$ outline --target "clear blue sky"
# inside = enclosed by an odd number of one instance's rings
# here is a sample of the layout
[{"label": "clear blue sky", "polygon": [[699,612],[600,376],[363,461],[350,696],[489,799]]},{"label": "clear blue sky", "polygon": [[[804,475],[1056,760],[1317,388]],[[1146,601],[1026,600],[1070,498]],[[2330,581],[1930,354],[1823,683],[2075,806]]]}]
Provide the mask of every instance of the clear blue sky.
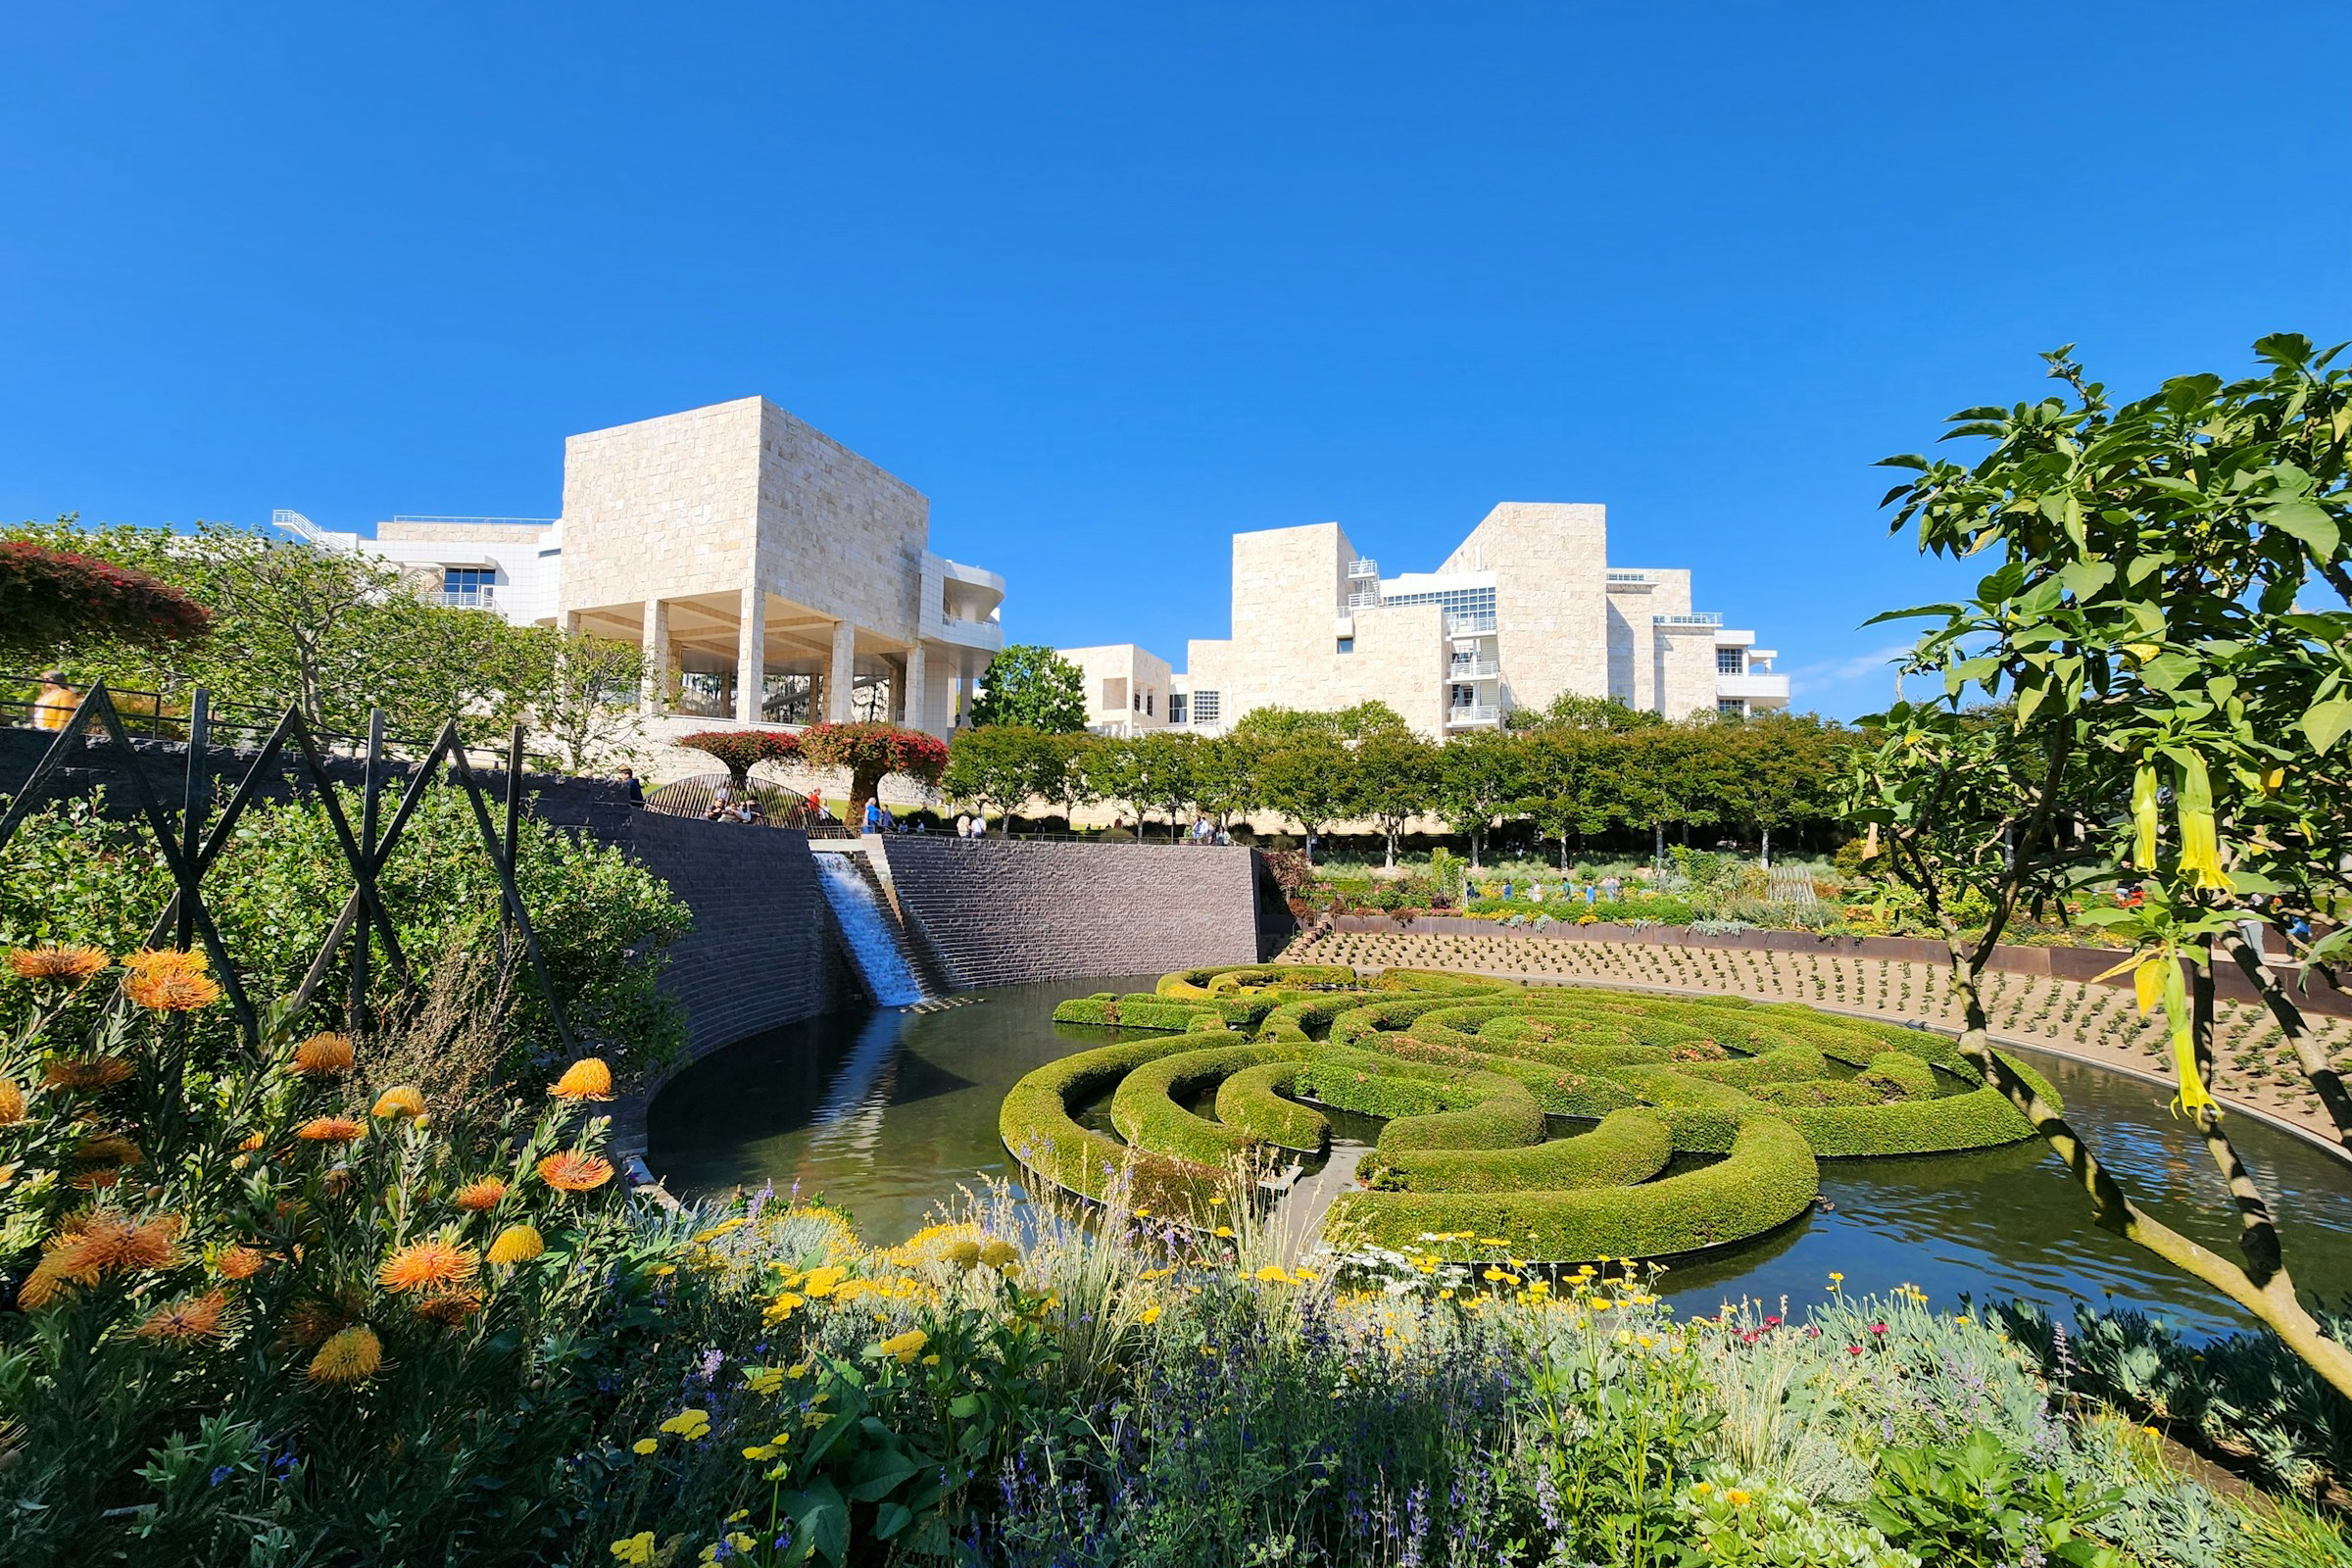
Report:
[{"label": "clear blue sky", "polygon": [[1886,695],[1867,615],[1949,582],[1883,530],[1875,458],[1923,446],[1953,408],[2039,394],[2036,351],[2069,341],[2118,387],[2192,369],[2235,370],[2267,330],[2352,337],[2352,181],[2341,149],[2352,7],[2210,6],[769,5],[17,6],[0,32],[0,516],[260,521],[280,505],[346,528],[396,513],[552,514],[564,434],[760,392],[925,490],[937,548],[1008,576],[1007,635],[1059,644],[1135,640],[1181,661],[1186,637],[1224,634],[1230,531],[1336,518],[1391,571],[1430,567],[1498,499],[1606,502],[1617,563],[1694,567],[1699,602],[1781,648],[1804,705],[1844,717]]}]

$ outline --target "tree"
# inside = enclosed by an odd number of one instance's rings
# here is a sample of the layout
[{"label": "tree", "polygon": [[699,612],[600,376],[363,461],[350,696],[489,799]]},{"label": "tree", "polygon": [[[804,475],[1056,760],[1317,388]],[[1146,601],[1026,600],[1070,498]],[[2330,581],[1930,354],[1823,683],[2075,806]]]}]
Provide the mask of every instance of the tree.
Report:
[{"label": "tree", "polygon": [[1825,812],[1830,792],[1843,772],[1843,736],[1814,716],[1766,712],[1721,728],[1726,765],[1720,770],[1728,814],[1758,831],[1761,862],[1769,868],[1772,831]]},{"label": "tree", "polygon": [[1085,730],[1088,710],[1080,668],[1051,648],[1036,645],[1011,645],[995,655],[981,678],[983,689],[970,708],[970,726],[1017,725],[1048,733],[1069,733]]},{"label": "tree", "polygon": [[1452,739],[1440,748],[1433,802],[1453,828],[1470,838],[1470,870],[1479,870],[1486,836],[1494,818],[1518,793],[1521,758],[1517,743],[1499,730],[1474,730]]},{"label": "tree", "polygon": [[1268,808],[1298,821],[1306,840],[1309,864],[1313,858],[1313,844],[1319,829],[1357,810],[1354,758],[1334,736],[1306,731],[1269,745],[1256,761],[1259,792]]},{"label": "tree", "polygon": [[1025,725],[994,724],[958,731],[951,746],[949,760],[942,782],[951,795],[971,801],[1007,818],[1031,798],[1046,793],[1045,783],[1060,786],[1061,765],[1067,756],[1059,744],[1068,737],[1051,735]]},{"label": "tree", "polygon": [[[2322,927],[2351,890],[2352,800],[2341,757],[2352,719],[2352,575],[2345,558],[2352,376],[2299,336],[2278,335],[2254,346],[2268,369],[2230,384],[2214,375],[2181,376],[2120,408],[2061,349],[2044,358],[2073,395],[1955,415],[1948,438],[1984,438],[1992,449],[1972,466],[1911,455],[1886,461],[1917,475],[1886,496],[1927,553],[1999,559],[1966,601],[1884,615],[1932,618],[1904,670],[1941,678],[1942,695],[1869,719],[1875,745],[1858,753],[1851,792],[1858,818],[1884,827],[1892,874],[1916,891],[1942,932],[1965,1023],[1959,1049],[2031,1119],[2084,1188],[2097,1222],[2238,1300],[2337,1391],[2352,1396],[2352,1352],[2298,1299],[2267,1194],[2237,1152],[2214,1096],[2214,967],[2228,958],[2255,983],[2343,1143],[2352,1148],[2352,1099],[2237,923],[2253,917],[2285,934],[2306,921]],[[2201,1246],[2142,1208],[2061,1112],[1991,1052],[1980,977],[2014,914],[2129,878],[2142,887],[2136,908],[2111,905],[2084,913],[2133,942],[2128,960],[2143,1013],[2161,1006],[2171,1033],[2178,1109],[2227,1183],[2239,1223],[2236,1261]],[[2352,947],[2339,927],[2298,955],[2316,967]],[[1964,928],[1956,908],[1971,894],[1991,911],[1981,932]],[[1995,717],[1961,710],[1972,687],[2007,702]],[[2347,607],[2311,608],[2304,596],[2328,589]]]},{"label": "tree", "polygon": [[1216,814],[1220,832],[1229,828],[1235,816],[1246,816],[1263,804],[1257,773],[1258,760],[1265,747],[1249,736],[1230,734],[1203,738],[1192,758],[1194,799],[1204,808]]},{"label": "tree", "polygon": [[[1187,733],[1163,730],[1145,733],[1134,742],[1143,769],[1145,786],[1150,792],[1151,801],[1168,813],[1172,843],[1182,835],[1179,818],[1187,814],[1198,794],[1194,763],[1200,738]],[[1138,836],[1142,838],[1142,825],[1139,817]]]},{"label": "tree", "polygon": [[1316,735],[1354,744],[1376,734],[1410,734],[1410,729],[1400,714],[1383,701],[1370,700],[1340,710],[1310,710],[1272,706],[1250,710],[1233,727],[1232,733],[1264,743],[1280,743]]},{"label": "tree", "polygon": [[1044,737],[1036,768],[1037,793],[1060,805],[1065,822],[1074,823],[1077,808],[1096,798],[1090,774],[1091,758],[1102,743],[1100,738],[1084,730]]},{"label": "tree", "polygon": [[1533,819],[1541,831],[1559,840],[1560,869],[1569,870],[1571,840],[1606,827],[1610,814],[1608,798],[1602,783],[1603,759],[1620,749],[1608,733],[1570,727],[1541,730],[1521,744],[1520,796],[1513,808]]},{"label": "tree", "polygon": [[575,773],[633,756],[641,736],[640,700],[649,664],[640,645],[540,627],[517,629],[532,634],[518,639],[518,657],[530,663],[521,688],[530,694],[528,722],[558,748],[565,766]]},{"label": "tree", "polygon": [[1369,814],[1381,827],[1385,841],[1385,867],[1396,868],[1399,841],[1406,821],[1429,810],[1439,762],[1437,748],[1407,731],[1400,733],[1380,733],[1367,737],[1356,748],[1351,760],[1356,782],[1357,808]]},{"label": "tree", "polygon": [[182,591],[144,573],[79,554],[55,550],[27,541],[0,541],[0,653],[51,655],[68,644],[108,641],[150,649],[201,639],[210,630],[211,614]]},{"label": "tree", "polygon": [[705,752],[727,767],[732,787],[740,792],[748,786],[750,769],[761,762],[789,760],[802,753],[800,738],[784,730],[700,731],[677,739],[677,747]]},{"label": "tree", "polygon": [[1663,716],[1651,711],[1634,709],[1615,696],[1595,697],[1563,691],[1544,708],[1515,710],[1505,721],[1510,729],[1543,731],[1584,730],[1619,733],[1663,724]]},{"label": "tree", "polygon": [[925,732],[878,722],[817,724],[801,733],[801,754],[814,765],[843,768],[850,774],[848,821],[857,822],[886,776],[906,776],[927,786],[937,784],[950,760],[949,744]]}]

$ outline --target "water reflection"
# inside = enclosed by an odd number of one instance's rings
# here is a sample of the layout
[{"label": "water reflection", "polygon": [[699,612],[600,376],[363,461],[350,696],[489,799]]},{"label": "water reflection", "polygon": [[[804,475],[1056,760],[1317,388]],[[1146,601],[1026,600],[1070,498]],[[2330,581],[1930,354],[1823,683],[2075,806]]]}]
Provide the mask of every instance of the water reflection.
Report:
[{"label": "water reflection", "polygon": [[[996,1132],[1004,1093],[1031,1068],[1110,1038],[1101,1031],[1056,1028],[1049,1015],[1058,1000],[1104,989],[1150,989],[1150,976],[998,989],[977,1004],[933,1013],[858,1012],[830,1015],[748,1041],[687,1070],[657,1099],[648,1120],[652,1164],[681,1193],[711,1194],[769,1181],[845,1205],[868,1237],[891,1242],[911,1232],[961,1183],[1015,1175]],[[2195,1335],[2247,1326],[2235,1306],[2091,1223],[2088,1200],[2039,1143],[1969,1154],[1823,1162],[1823,1209],[1723,1252],[1683,1260],[1666,1279],[1667,1296],[1687,1311],[1744,1295],[1796,1309],[1821,1297],[1831,1271],[1843,1272],[1849,1293],[1914,1283],[1944,1307],[1962,1297],[2029,1296],[2062,1308],[2074,1299],[2144,1307]],[[2070,1116],[2145,1207],[2212,1248],[2230,1248],[2235,1225],[2218,1175],[2166,1110],[2168,1090],[2029,1052],[2068,1102]],[[2352,1296],[2352,1166],[2277,1130],[2237,1117],[2232,1135],[2278,1205],[2288,1262],[2307,1295]],[[1360,1140],[1377,1131],[1370,1125],[1343,1129]]]}]

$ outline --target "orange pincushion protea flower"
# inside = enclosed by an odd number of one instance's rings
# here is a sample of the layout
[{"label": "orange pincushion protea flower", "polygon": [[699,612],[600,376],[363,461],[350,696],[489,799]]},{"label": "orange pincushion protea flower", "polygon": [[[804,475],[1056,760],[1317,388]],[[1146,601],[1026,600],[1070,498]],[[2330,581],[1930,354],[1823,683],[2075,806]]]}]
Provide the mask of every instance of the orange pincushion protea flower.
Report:
[{"label": "orange pincushion protea flower", "polygon": [[36,948],[11,950],[6,960],[19,978],[32,982],[57,981],[77,986],[104,970],[112,960],[105,952],[94,947],[44,945]]},{"label": "orange pincushion protea flower", "polygon": [[548,1092],[553,1097],[576,1102],[609,1100],[612,1098],[612,1077],[609,1066],[600,1058],[591,1056],[572,1063]]},{"label": "orange pincushion protea flower", "polygon": [[303,1141],[318,1143],[353,1141],[361,1136],[365,1130],[361,1121],[345,1116],[325,1116],[311,1119],[296,1130],[296,1136]]},{"label": "orange pincushion protea flower", "polygon": [[36,1310],[54,1303],[62,1298],[73,1283],[59,1268],[54,1254],[43,1258],[27,1276],[18,1292],[17,1304],[24,1310]]},{"label": "orange pincushion protea flower", "polygon": [[421,1091],[412,1085],[396,1085],[385,1090],[373,1104],[370,1114],[376,1118],[422,1117],[425,1112],[425,1102]]},{"label": "orange pincushion protea flower", "polygon": [[614,1168],[604,1158],[576,1150],[568,1150],[547,1156],[539,1161],[536,1168],[542,1179],[557,1190],[571,1193],[585,1193],[600,1187],[612,1178]]},{"label": "orange pincushion protea flower", "polygon": [[0,1125],[12,1125],[24,1121],[26,1111],[26,1100],[23,1089],[12,1081],[0,1079]]},{"label": "orange pincushion protea flower", "polygon": [[497,1177],[483,1177],[465,1183],[452,1197],[457,1207],[471,1212],[485,1212],[495,1207],[506,1196],[509,1186]]},{"label": "orange pincushion protea flower", "polygon": [[71,1156],[76,1162],[87,1165],[118,1166],[137,1163],[141,1157],[139,1149],[129,1138],[117,1134],[102,1134],[85,1139],[73,1150]]},{"label": "orange pincushion protea flower", "polygon": [[221,1330],[221,1322],[227,1299],[223,1292],[216,1290],[197,1297],[188,1298],[157,1309],[135,1331],[138,1337],[182,1343],[218,1337]]},{"label": "orange pincushion protea flower", "polygon": [[223,1250],[216,1260],[216,1267],[222,1278],[232,1282],[240,1282],[251,1278],[261,1272],[270,1262],[268,1255],[253,1248],[239,1244]]},{"label": "orange pincushion protea flower", "polygon": [[480,1290],[463,1289],[424,1296],[414,1302],[413,1309],[419,1318],[445,1326],[457,1326],[481,1309],[485,1298]]},{"label": "orange pincushion protea flower", "polygon": [[309,1365],[308,1375],[313,1381],[332,1386],[349,1386],[366,1380],[378,1370],[382,1362],[381,1343],[373,1331],[363,1323],[339,1330],[325,1340]]},{"label": "orange pincushion protea flower", "polygon": [[378,1282],[394,1293],[444,1292],[463,1286],[473,1278],[479,1265],[469,1250],[438,1237],[411,1244],[392,1254],[378,1269]]},{"label": "orange pincushion protea flower", "polygon": [[488,1260],[495,1265],[512,1265],[535,1259],[545,1252],[545,1244],[542,1235],[533,1225],[515,1224],[505,1228],[493,1242],[488,1250]]},{"label": "orange pincushion protea flower", "polygon": [[135,976],[146,978],[170,976],[203,976],[209,971],[205,954],[194,950],[164,949],[139,951],[128,956],[122,962]]},{"label": "orange pincushion protea flower", "polygon": [[124,981],[124,992],[135,1004],[153,1011],[170,1012],[190,1012],[212,1005],[220,1000],[222,993],[219,985],[205,975],[170,972],[150,975],[135,974]]},{"label": "orange pincushion protea flower", "polygon": [[71,1232],[61,1235],[62,1244],[42,1264],[54,1263],[58,1273],[78,1283],[89,1284],[107,1275],[160,1268],[174,1260],[181,1222],[176,1215],[160,1215],[143,1221],[120,1210],[98,1209],[83,1218]]},{"label": "orange pincushion protea flower", "polygon": [[81,1057],[59,1057],[51,1059],[44,1068],[44,1081],[50,1086],[64,1090],[93,1092],[119,1085],[131,1077],[133,1070],[129,1062],[119,1057],[101,1055]]},{"label": "orange pincushion protea flower", "polygon": [[350,1070],[355,1059],[352,1043],[347,1035],[333,1032],[320,1032],[299,1043],[294,1050],[293,1068],[296,1073],[308,1077],[328,1077]]}]

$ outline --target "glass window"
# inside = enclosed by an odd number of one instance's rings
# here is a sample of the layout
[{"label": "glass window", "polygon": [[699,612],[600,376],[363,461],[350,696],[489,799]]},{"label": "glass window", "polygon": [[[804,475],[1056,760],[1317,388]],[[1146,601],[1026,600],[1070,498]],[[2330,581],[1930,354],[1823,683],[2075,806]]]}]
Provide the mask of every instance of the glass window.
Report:
[{"label": "glass window", "polygon": [[1745,716],[1745,704],[1743,700],[1725,698],[1718,701],[1718,713]]},{"label": "glass window", "polygon": [[1220,716],[1220,693],[1215,690],[1200,690],[1192,694],[1192,720],[1197,723],[1216,723]]},{"label": "glass window", "polygon": [[1147,690],[1144,695],[1144,710],[1147,716],[1152,716],[1154,708],[1155,692],[1152,690]]},{"label": "glass window", "polygon": [[1188,722],[1187,713],[1187,695],[1183,693],[1171,693],[1168,711],[1168,721],[1175,725],[1182,725]]},{"label": "glass window", "polygon": [[1738,648],[1718,648],[1716,652],[1717,668],[1719,673],[1736,675],[1744,673],[1744,651]]},{"label": "glass window", "polygon": [[1348,655],[1352,653],[1354,645],[1354,638],[1350,637],[1342,637],[1337,640],[1337,652],[1341,655]]}]

